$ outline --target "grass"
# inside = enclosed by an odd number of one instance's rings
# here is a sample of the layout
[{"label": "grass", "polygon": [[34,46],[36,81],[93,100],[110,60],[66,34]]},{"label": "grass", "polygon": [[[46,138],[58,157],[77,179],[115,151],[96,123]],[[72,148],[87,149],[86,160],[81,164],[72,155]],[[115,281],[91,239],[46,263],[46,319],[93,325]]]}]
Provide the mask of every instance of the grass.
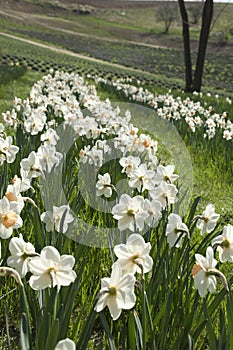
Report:
[{"label": "grass", "polygon": [[[114,42],[103,40],[101,36],[97,38],[82,36],[77,37],[75,34],[59,31],[59,29],[48,31],[46,27],[41,26],[37,23],[30,22],[23,27],[21,24],[11,28],[10,23],[4,23],[4,27],[7,32],[18,35],[58,47],[72,50],[72,51],[96,58],[136,69],[140,68],[149,74],[153,74],[154,78],[161,76],[161,80],[166,81],[167,77],[172,82],[174,80],[180,81],[178,86],[182,89],[184,77],[184,73],[183,54],[182,50],[177,50],[173,49],[169,50],[163,48],[147,47],[124,42]],[[231,76],[231,72],[233,64],[233,56],[222,54],[220,49],[217,54],[211,51],[207,53],[203,79],[203,89],[205,90],[213,88],[220,93],[225,92],[225,93],[232,92]],[[125,31],[118,32],[111,28],[114,37],[120,39],[125,36]],[[12,49],[5,41],[2,47],[3,54],[8,50],[12,53]],[[178,37],[178,33],[173,32],[167,36],[168,39]],[[90,23],[89,27],[95,32],[95,27]],[[87,17],[86,21],[93,21],[92,17]],[[193,64],[195,61],[195,52],[193,52]],[[18,50],[18,56],[24,54]],[[117,25],[123,30],[122,24]],[[38,56],[34,58],[38,61]],[[24,44],[20,43],[21,47]]]},{"label": "grass", "polygon": [[14,98],[15,96],[23,98],[27,98],[32,86],[36,81],[42,77],[42,74],[38,72],[28,70],[25,74],[17,79],[14,79],[6,84],[0,86],[0,115],[8,110],[11,110],[13,103]]}]

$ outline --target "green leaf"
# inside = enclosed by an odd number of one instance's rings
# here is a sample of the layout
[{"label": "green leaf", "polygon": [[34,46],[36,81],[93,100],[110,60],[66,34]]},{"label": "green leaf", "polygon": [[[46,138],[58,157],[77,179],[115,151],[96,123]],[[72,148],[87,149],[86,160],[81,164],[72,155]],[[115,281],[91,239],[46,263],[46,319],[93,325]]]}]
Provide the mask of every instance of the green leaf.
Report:
[{"label": "green leaf", "polygon": [[94,310],[95,304],[94,304],[86,321],[83,325],[83,327],[81,332],[79,335],[79,339],[76,345],[76,348],[79,349],[86,349],[86,348],[91,336],[92,330],[93,329],[96,317],[96,311]]},{"label": "green leaf", "polygon": [[198,197],[196,197],[189,212],[189,215],[186,221],[187,226],[190,228],[191,223],[194,218],[197,206],[201,198],[199,195]]},{"label": "green leaf", "polygon": [[131,350],[135,350],[136,348],[136,337],[135,322],[134,317],[132,312],[129,313],[128,324],[128,343],[129,347]]},{"label": "green leaf", "polygon": [[116,350],[116,348],[114,340],[112,335],[107,321],[103,311],[99,314],[100,319],[107,336],[107,338],[109,345],[110,350]]},{"label": "green leaf", "polygon": [[137,345],[137,347],[142,349],[143,347],[143,332],[141,323],[137,313],[136,310],[133,310],[133,313],[135,321],[137,331],[136,334],[138,335],[136,339]]},{"label": "green leaf", "polygon": [[160,331],[160,335],[159,348],[162,349],[166,349],[166,338],[168,330],[171,317],[172,305],[173,295],[173,291],[170,291],[166,299],[166,305],[165,312],[162,319]]},{"label": "green leaf", "polygon": [[[54,349],[59,339],[59,320],[57,319],[55,319],[47,335],[47,339],[46,343],[45,350],[49,350]],[[46,337],[46,334],[43,335]]]},{"label": "green leaf", "polygon": [[213,327],[212,321],[208,312],[208,310],[206,306],[206,304],[204,301],[203,307],[205,316],[207,321],[206,323],[207,333],[207,337],[208,337],[211,349],[217,349],[217,342],[215,332],[215,327]]},{"label": "green leaf", "polygon": [[30,350],[29,341],[29,335],[28,328],[27,317],[25,313],[22,313],[20,323],[20,340],[21,350]]}]

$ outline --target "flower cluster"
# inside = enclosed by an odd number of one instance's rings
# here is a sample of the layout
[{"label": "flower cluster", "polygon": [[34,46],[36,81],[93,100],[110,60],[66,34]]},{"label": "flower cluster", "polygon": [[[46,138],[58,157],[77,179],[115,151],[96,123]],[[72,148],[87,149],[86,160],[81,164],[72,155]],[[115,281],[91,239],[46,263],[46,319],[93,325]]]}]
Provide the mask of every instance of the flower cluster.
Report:
[{"label": "flower cluster", "polygon": [[67,286],[74,281],[76,277],[76,273],[72,270],[74,266],[75,262],[74,258],[70,255],[60,255],[57,249],[52,246],[47,246],[43,248],[40,254],[36,253],[34,246],[29,242],[25,242],[21,234],[19,237],[12,238],[9,245],[9,248],[11,255],[7,260],[8,265],[16,269],[22,279],[29,272],[31,272],[31,276],[29,280],[29,283],[32,289],[37,290],[54,287],[57,286],[58,290],[59,290],[61,286]]},{"label": "flower cluster", "polygon": [[[219,259],[221,263],[228,261],[233,262],[233,225],[228,225],[223,227],[223,233],[212,239],[211,246],[207,247],[206,253],[206,257],[200,254],[195,254],[196,262],[193,268],[192,273],[194,280],[195,289],[197,288],[200,296],[203,297],[206,295],[207,291],[214,292],[216,291],[217,282],[216,277],[220,277],[223,284],[226,289],[229,290],[229,287],[225,275],[221,271],[216,268],[218,261],[214,257],[214,252],[217,251],[219,255]],[[211,233],[216,226],[217,222],[219,218],[219,214],[215,214],[215,207],[209,203],[204,211],[201,216],[197,216],[197,226],[200,230],[201,234],[206,233]]]},{"label": "flower cluster", "polygon": [[[200,102],[194,102],[187,96],[184,100],[180,97],[175,98],[172,94],[168,93],[164,95],[158,94],[154,94],[147,89],[144,89],[141,85],[140,87],[132,85],[132,81],[130,79],[124,80],[126,79],[111,80],[100,77],[94,76],[95,82],[111,86],[125,95],[130,100],[148,105],[154,109],[161,118],[169,120],[182,120],[187,124],[189,129],[194,132],[198,129],[204,129],[203,134],[204,138],[212,139],[216,134],[216,130],[222,131],[222,137],[228,141],[233,139],[233,124],[226,111],[221,114],[215,112],[213,106],[203,107]],[[231,104],[232,102],[227,96],[226,103]]]},{"label": "flower cluster", "polygon": [[[35,291],[51,288],[56,288],[58,292],[62,286],[70,286],[76,280],[75,259],[71,254],[60,254],[66,247],[58,233],[67,233],[69,225],[74,226],[74,217],[70,206],[52,198],[49,208],[41,209],[38,197],[28,197],[40,184],[37,178],[43,179],[52,174],[69,158],[61,146],[66,140],[62,139],[62,131],[69,131],[74,144],[75,162],[71,164],[75,169],[75,175],[83,167],[88,169],[87,173],[93,181],[96,190],[94,194],[96,202],[112,204],[111,209],[106,217],[118,227],[119,237],[124,237],[123,243],[114,246],[111,255],[113,261],[111,275],[101,279],[101,285],[95,307],[95,312],[101,312],[107,306],[114,321],[121,316],[122,310],[134,309],[137,299],[137,287],[143,289],[150,277],[153,266],[153,260],[150,254],[153,242],[146,242],[142,235],[147,231],[153,236],[153,228],[158,227],[158,237],[162,233],[167,251],[177,257],[193,232],[187,220],[176,213],[174,208],[181,197],[176,182],[178,178],[174,164],[164,164],[160,158],[158,143],[153,137],[142,132],[134,125],[129,111],[122,111],[108,100],[102,101],[98,95],[95,86],[88,84],[79,75],[60,72],[54,72],[44,77],[33,86],[28,99],[24,100],[15,98],[13,111],[3,114],[4,123],[15,131],[18,125],[26,145],[21,159],[17,159],[18,176],[14,176],[12,183],[4,187],[4,196],[0,200],[0,238],[7,239],[14,234],[9,243],[10,255],[7,260],[8,268],[22,286],[25,281]],[[169,94],[156,96],[149,91],[121,81],[110,82],[130,99],[153,107],[161,118],[172,120],[185,120],[192,133],[201,127],[209,139],[214,137],[217,128],[221,129],[225,140],[232,139],[233,129],[226,112],[219,116],[212,108],[205,108],[198,102],[194,102],[189,98],[184,99],[176,98]],[[223,228],[222,234],[214,237],[204,256],[198,252],[195,256],[196,262],[192,271],[195,287],[202,298],[208,291],[215,292],[217,283],[216,277],[220,277],[227,289],[228,287],[225,277],[217,267],[218,262],[214,253],[218,254],[220,262],[233,261],[233,227],[229,225]],[[25,234],[15,231],[22,227],[26,200],[38,209],[37,218],[45,236],[44,245],[36,245],[28,235],[30,242],[24,240]],[[215,205],[209,204],[201,215],[196,216],[190,225],[203,235],[213,233],[219,219],[219,214],[215,214]],[[0,123],[0,166],[6,167],[20,156],[19,147],[13,145],[13,138],[4,133],[4,126]],[[61,339],[54,349],[74,349],[74,342],[68,339]],[[114,169],[107,168],[109,160],[114,160]],[[54,243],[61,244],[62,250],[55,248]],[[0,274],[4,274],[6,270],[2,267]],[[97,79],[102,83],[109,83],[102,79]]]}]

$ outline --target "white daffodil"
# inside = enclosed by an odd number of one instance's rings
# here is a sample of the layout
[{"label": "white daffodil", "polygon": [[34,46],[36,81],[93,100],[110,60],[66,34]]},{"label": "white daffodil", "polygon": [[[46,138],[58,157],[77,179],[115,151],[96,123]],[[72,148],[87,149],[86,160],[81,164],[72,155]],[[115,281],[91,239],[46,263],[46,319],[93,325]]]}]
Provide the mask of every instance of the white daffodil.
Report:
[{"label": "white daffodil", "polygon": [[181,217],[177,214],[171,213],[168,217],[168,223],[166,229],[166,234],[168,243],[171,248],[175,245],[176,249],[180,247],[182,242],[182,239],[186,234],[189,238],[189,231],[187,225],[183,223]]},{"label": "white daffodil", "polygon": [[112,272],[110,278],[101,278],[101,289],[99,293],[99,298],[95,307],[95,312],[101,312],[107,305],[111,315],[114,321],[119,318],[123,309],[130,309],[134,307],[136,301],[136,297],[134,293],[134,285],[136,280],[133,274],[129,273],[122,276],[122,267],[117,263],[112,264]]},{"label": "white daffodil", "polygon": [[54,350],[74,350],[76,349],[76,345],[75,344],[71,339],[67,338],[66,339],[60,340],[57,344]]},{"label": "white daffodil", "polygon": [[12,138],[11,136],[7,136],[5,140],[5,142],[4,149],[3,149],[5,156],[6,154],[6,159],[7,163],[13,163],[15,161],[16,155],[18,152],[19,151],[19,147],[18,146],[12,145]]},{"label": "white daffodil", "polygon": [[155,174],[155,172],[151,170],[148,170],[146,164],[141,164],[141,165],[130,172],[129,177],[129,186],[133,188],[135,188],[140,192],[142,192],[147,189],[148,190],[152,190],[155,186],[155,182],[153,178]]},{"label": "white daffodil", "polygon": [[113,207],[112,212],[114,219],[118,220],[118,228],[121,230],[129,229],[132,231],[139,230],[139,231],[143,230],[144,226],[145,219],[148,217],[148,213],[144,209],[144,198],[141,196],[130,197],[129,195],[123,194],[120,198],[119,203]]},{"label": "white daffodil", "polygon": [[140,273],[145,273],[149,272],[152,268],[153,264],[153,259],[149,254],[151,247],[150,242],[146,243],[141,235],[137,234],[131,234],[127,240],[126,244],[120,244],[114,247],[114,252],[118,258],[117,263],[119,263],[122,268],[123,273],[133,273],[131,274]]},{"label": "white daffodil", "polygon": [[192,274],[194,278],[194,285],[197,290],[198,288],[199,296],[204,297],[208,290],[211,292],[215,292],[216,288],[216,279],[215,275],[216,271],[215,266],[217,265],[217,261],[214,257],[214,253],[212,247],[208,247],[206,253],[206,257],[205,257],[200,254],[195,254],[196,262],[196,263],[193,268],[192,273]]},{"label": "white daffodil", "polygon": [[53,206],[53,212],[49,211],[47,211],[41,214],[41,221],[45,223],[46,225],[46,230],[49,232],[54,230],[54,228],[59,232],[64,233],[67,231],[69,223],[73,222],[74,218],[70,213],[70,209],[69,205],[62,205],[64,206],[56,207],[58,206]]},{"label": "white daffodil", "polygon": [[13,233],[13,229],[17,229],[21,227],[23,224],[23,222],[20,216],[18,215],[20,211],[19,207],[17,202],[9,202],[9,201],[5,196],[4,198],[0,200],[0,236],[2,239],[6,239],[10,237]]},{"label": "white daffodil", "polygon": [[96,184],[96,195],[99,196],[100,196],[104,195],[106,198],[110,198],[112,195],[112,191],[113,185],[111,185],[111,178],[109,174],[110,173],[105,173],[104,175],[98,174],[98,180]]},{"label": "white daffodil", "polygon": [[11,255],[7,260],[7,264],[11,267],[15,268],[18,272],[21,277],[23,278],[29,270],[29,261],[34,257],[38,255],[35,251],[35,249],[33,245],[29,242],[25,242],[22,235],[21,234],[19,235],[21,236],[12,238],[9,245],[9,248]]},{"label": "white daffodil", "polygon": [[156,183],[157,184],[158,184],[162,181],[166,182],[171,183],[171,184],[175,182],[179,176],[175,174],[174,175],[175,166],[173,165],[168,165],[166,166],[160,165],[159,164],[156,170],[156,174],[154,178]]},{"label": "white daffodil", "polygon": [[45,133],[41,135],[41,141],[48,145],[56,146],[57,143],[59,139],[59,137],[57,133],[54,129],[50,128],[48,129],[47,129]]},{"label": "white daffodil", "polygon": [[33,273],[29,280],[29,283],[32,289],[36,290],[40,290],[44,289],[48,287],[53,287],[57,286],[58,290],[59,290],[61,286],[68,286],[73,283],[76,277],[76,273],[72,270],[75,263],[74,257],[70,255],[60,255],[57,249],[52,246],[47,246],[42,249],[40,256],[34,257],[29,263],[30,271]]},{"label": "white daffodil", "polygon": [[95,164],[93,165],[101,167],[103,163],[103,154],[102,150],[97,149],[97,147],[95,146],[92,148],[91,149],[89,153],[89,164]]},{"label": "white daffodil", "polygon": [[201,232],[199,233],[202,235],[206,233],[209,233],[213,231],[220,216],[219,214],[215,213],[215,206],[212,204],[208,204],[206,207],[205,211],[199,216],[197,216],[198,220],[196,225],[198,229],[200,229]]},{"label": "white daffodil", "polygon": [[4,134],[4,130],[5,128],[3,124],[1,122],[0,124],[0,135],[3,134]]},{"label": "white daffodil", "polygon": [[228,226],[224,226],[222,235],[220,235],[214,238],[211,243],[213,247],[216,247],[217,245],[217,250],[219,253],[219,258],[221,262],[230,261],[228,262],[233,262],[233,226],[231,225],[226,225]]},{"label": "white daffodil", "polygon": [[39,158],[41,167],[43,171],[51,172],[51,170],[55,167],[59,165],[62,158],[63,157],[61,153],[57,152],[56,151],[55,146],[49,145],[43,145],[38,148],[37,155]]},{"label": "white daffodil", "polygon": [[122,157],[119,161],[120,165],[123,167],[122,172],[123,173],[125,172],[128,176],[130,173],[130,172],[138,167],[140,163],[141,162],[139,157],[127,156],[129,157]]},{"label": "white daffodil", "polygon": [[5,160],[8,163],[13,163],[17,154],[19,150],[19,147],[12,145],[12,137],[8,136],[7,135],[6,139],[0,137],[0,165],[2,165]]},{"label": "white daffodil", "polygon": [[[21,167],[20,169],[20,174],[21,178],[18,178],[16,174],[14,178],[13,177],[12,183],[16,182],[16,180],[20,182],[20,192],[24,192],[31,188],[34,191],[31,185],[31,181],[30,180],[27,176],[27,174]],[[17,180],[18,179],[20,180]]]},{"label": "white daffodil", "polygon": [[6,155],[4,150],[5,146],[5,139],[1,137],[0,138],[0,165],[2,165],[6,159]]},{"label": "white daffodil", "polygon": [[153,227],[157,226],[159,220],[161,219],[162,215],[162,206],[160,202],[156,200],[153,200],[151,201],[147,199],[145,199],[145,204],[144,208],[147,213],[148,213],[148,217],[145,219],[145,223],[148,225]]},{"label": "white daffodil", "polygon": [[152,199],[158,200],[161,204],[164,210],[167,206],[169,206],[177,202],[177,195],[178,191],[175,185],[171,184],[167,184],[166,182],[161,182],[159,186],[156,188],[150,191],[149,192],[150,195]]},{"label": "white daffodil", "polygon": [[42,175],[42,168],[40,163],[40,159],[38,155],[33,151],[29,154],[28,158],[22,159],[20,163],[22,169],[25,173],[27,178],[30,180],[33,178],[40,177],[38,176]]},{"label": "white daffodil", "polygon": [[24,122],[24,126],[26,131],[32,135],[36,135],[41,131],[42,131],[46,122],[46,116],[44,112],[44,108],[42,107],[40,107],[36,109],[32,109],[30,114]]}]

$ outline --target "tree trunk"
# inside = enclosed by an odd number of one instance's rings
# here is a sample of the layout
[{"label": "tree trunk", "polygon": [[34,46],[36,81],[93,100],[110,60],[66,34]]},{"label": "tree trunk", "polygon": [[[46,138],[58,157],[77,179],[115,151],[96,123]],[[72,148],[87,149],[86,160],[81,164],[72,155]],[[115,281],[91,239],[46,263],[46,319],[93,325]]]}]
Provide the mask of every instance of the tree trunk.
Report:
[{"label": "tree trunk", "polygon": [[187,92],[191,92],[192,90],[192,64],[191,60],[190,39],[189,28],[188,15],[185,7],[184,0],[178,0],[179,2],[180,11],[182,19],[183,29],[183,35],[184,51],[185,71],[185,79],[186,83],[185,90]]},{"label": "tree trunk", "polygon": [[201,89],[203,72],[205,56],[210,30],[211,23],[213,15],[213,0],[206,0],[205,3],[203,11],[202,20],[202,24],[200,36],[199,41],[199,46],[196,64],[196,67],[194,75],[193,87],[192,87],[194,92],[195,91],[200,92]]}]

